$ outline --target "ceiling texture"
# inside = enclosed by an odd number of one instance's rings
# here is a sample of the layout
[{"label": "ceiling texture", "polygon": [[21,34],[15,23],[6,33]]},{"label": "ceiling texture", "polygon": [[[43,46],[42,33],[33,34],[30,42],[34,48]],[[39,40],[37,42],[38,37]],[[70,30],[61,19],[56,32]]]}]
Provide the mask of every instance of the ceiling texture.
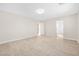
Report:
[{"label": "ceiling texture", "polygon": [[[44,21],[45,20],[52,18],[61,17],[75,14],[79,12],[79,4],[77,3],[0,3],[0,11],[4,11],[12,13],[23,16],[30,18],[34,20]],[[35,11],[38,9],[43,9],[44,11],[44,13],[43,14],[39,14]]]}]

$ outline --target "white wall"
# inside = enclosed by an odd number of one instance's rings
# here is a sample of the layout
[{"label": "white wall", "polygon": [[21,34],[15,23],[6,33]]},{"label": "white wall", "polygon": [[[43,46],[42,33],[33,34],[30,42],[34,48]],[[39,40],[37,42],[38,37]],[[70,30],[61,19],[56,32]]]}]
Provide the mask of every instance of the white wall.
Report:
[{"label": "white wall", "polygon": [[77,40],[77,35],[78,37],[77,33],[78,29],[77,31],[77,23],[78,25],[77,20],[77,15],[76,14],[74,15],[68,16],[54,19],[49,20],[45,22],[45,27],[46,31],[45,32],[47,36],[51,36],[56,37],[57,33],[56,35],[56,20],[63,20],[64,22],[63,21],[64,25],[64,31],[63,29],[64,33],[64,39]]},{"label": "white wall", "polygon": [[50,19],[52,20],[47,20],[45,23],[45,32],[46,36],[53,36],[51,37],[56,38],[56,20],[54,19]]},{"label": "white wall", "polygon": [[77,32],[78,36],[78,43],[79,41],[79,13],[78,16],[78,34]]},{"label": "white wall", "polygon": [[[3,42],[14,40],[25,38],[28,38],[33,36],[37,36],[38,27],[37,26],[38,22],[37,22],[33,20],[28,19],[24,17],[19,16],[14,14],[12,14],[5,12],[0,12],[0,43]],[[65,38],[69,39],[67,38],[72,39],[74,40],[77,39],[77,35],[79,39],[79,28],[78,24],[79,25],[79,24],[78,22],[77,24],[77,19],[78,17],[78,21],[79,23],[79,17],[76,16],[78,15],[71,15],[73,16],[64,17],[56,19],[53,19],[45,21],[43,25],[42,26],[41,24],[42,28],[41,30],[46,30],[45,31],[46,36],[53,36],[51,37],[56,38],[56,20],[60,19],[63,20],[64,20],[64,38]],[[41,31],[41,33],[44,34],[44,31]],[[45,25],[45,29],[44,29],[44,25]],[[78,28],[76,27],[78,26]],[[77,34],[78,32],[78,36]]]},{"label": "white wall", "polygon": [[62,18],[63,21],[64,19],[64,38],[67,39],[73,40],[77,40],[77,15],[74,15],[70,16]]},{"label": "white wall", "polygon": [[24,17],[19,16],[14,14],[12,14],[5,12],[0,12],[0,44],[1,42],[12,41],[20,39],[27,38],[34,36],[38,35],[37,34],[37,23],[36,22],[31,20]]}]

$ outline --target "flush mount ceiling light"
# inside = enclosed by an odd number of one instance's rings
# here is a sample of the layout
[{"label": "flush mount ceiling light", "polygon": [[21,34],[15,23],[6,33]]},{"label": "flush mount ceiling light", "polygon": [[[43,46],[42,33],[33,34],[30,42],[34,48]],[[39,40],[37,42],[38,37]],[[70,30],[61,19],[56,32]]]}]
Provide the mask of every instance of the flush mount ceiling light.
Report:
[{"label": "flush mount ceiling light", "polygon": [[58,3],[58,5],[64,5],[64,3]]},{"label": "flush mount ceiling light", "polygon": [[46,11],[44,9],[38,8],[40,9],[36,9],[36,13],[38,14],[42,14]]}]

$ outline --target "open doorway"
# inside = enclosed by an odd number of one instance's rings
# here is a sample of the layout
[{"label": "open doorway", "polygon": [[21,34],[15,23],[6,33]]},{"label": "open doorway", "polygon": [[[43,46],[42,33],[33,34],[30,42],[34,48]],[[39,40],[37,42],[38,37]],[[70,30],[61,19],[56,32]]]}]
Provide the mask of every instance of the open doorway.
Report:
[{"label": "open doorway", "polygon": [[64,26],[62,25],[64,25],[63,22],[65,21],[61,20],[57,20],[56,23],[56,27],[57,39],[61,39],[59,38],[63,39],[64,36],[63,35]]},{"label": "open doorway", "polygon": [[40,22],[39,24],[38,22],[38,36],[43,36],[44,34],[44,23]]}]

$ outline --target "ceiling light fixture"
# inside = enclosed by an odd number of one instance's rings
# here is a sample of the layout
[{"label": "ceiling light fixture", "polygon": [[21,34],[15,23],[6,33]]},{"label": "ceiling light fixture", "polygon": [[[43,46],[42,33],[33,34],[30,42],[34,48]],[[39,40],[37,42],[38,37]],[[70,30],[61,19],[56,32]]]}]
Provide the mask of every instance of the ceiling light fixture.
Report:
[{"label": "ceiling light fixture", "polygon": [[44,9],[38,8],[40,9],[36,9],[36,13],[38,14],[42,14],[46,11]]},{"label": "ceiling light fixture", "polygon": [[65,3],[58,3],[59,5],[63,5]]}]

